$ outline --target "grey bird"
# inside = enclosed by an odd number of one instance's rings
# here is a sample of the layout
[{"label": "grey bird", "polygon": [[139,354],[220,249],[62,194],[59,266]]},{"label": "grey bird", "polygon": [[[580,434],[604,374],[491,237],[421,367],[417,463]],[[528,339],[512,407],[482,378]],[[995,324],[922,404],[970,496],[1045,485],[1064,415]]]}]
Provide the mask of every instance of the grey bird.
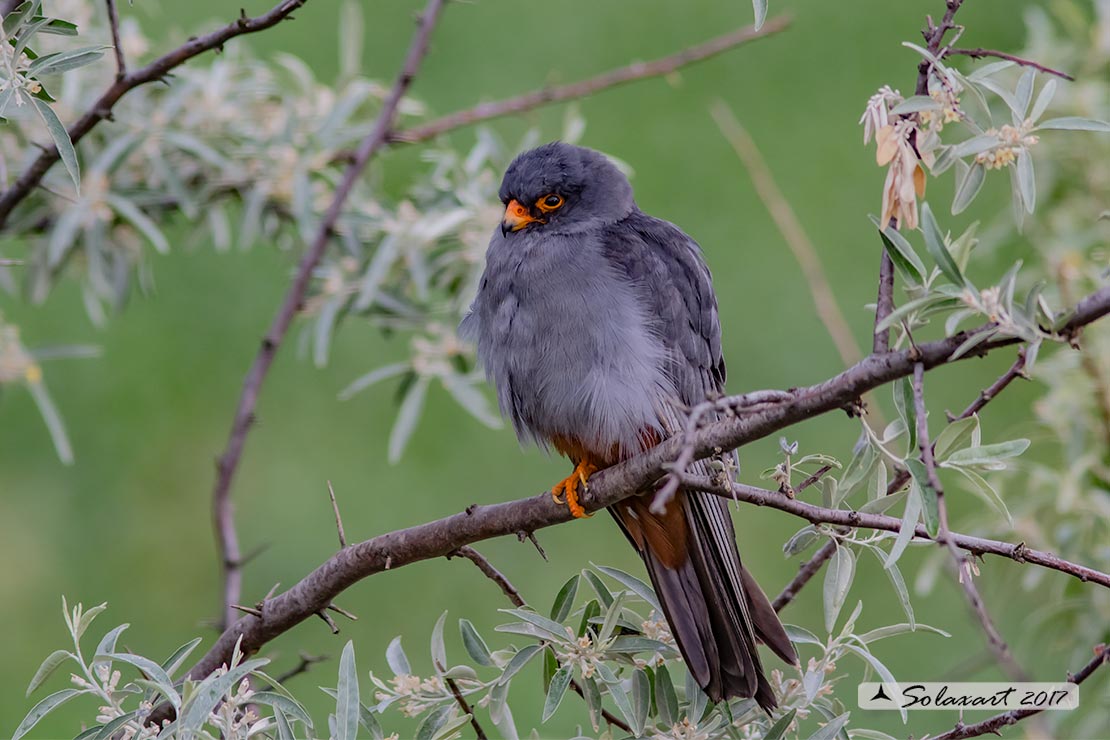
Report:
[{"label": "grey bird", "polygon": [[[680,428],[682,410],[724,390],[725,374],[717,305],[708,268],[696,242],[673,224],[644,214],[635,204],[631,186],[624,174],[600,152],[555,141],[518,155],[507,169],[499,193],[506,212],[492,235],[477,296],[460,327],[461,336],[476,342],[479,360],[496,389],[501,413],[511,419],[519,438],[557,451],[572,460],[576,469],[551,492],[557,502],[565,501],[574,516],[587,516],[577,497],[590,475],[659,443]],[[797,664],[797,654],[767,598],[741,563],[727,502],[708,493],[681,489],[660,514],[652,511],[653,489],[615,504],[610,511],[643,560],[681,654],[695,679],[714,703],[730,697],[752,697],[768,712],[777,705],[757,652],[757,639],[790,664]]]}]

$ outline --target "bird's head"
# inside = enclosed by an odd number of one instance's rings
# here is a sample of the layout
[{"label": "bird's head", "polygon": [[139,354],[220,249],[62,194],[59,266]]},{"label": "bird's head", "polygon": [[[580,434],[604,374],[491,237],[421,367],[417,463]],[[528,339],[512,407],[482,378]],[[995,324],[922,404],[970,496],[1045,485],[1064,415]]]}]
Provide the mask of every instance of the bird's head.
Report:
[{"label": "bird's head", "polygon": [[560,142],[553,142],[519,154],[507,169],[501,185],[499,195],[506,208],[501,225],[502,232],[506,235],[526,229],[539,229],[571,233],[618,221],[628,215],[634,207],[632,189],[625,175],[608,159],[597,151]]}]

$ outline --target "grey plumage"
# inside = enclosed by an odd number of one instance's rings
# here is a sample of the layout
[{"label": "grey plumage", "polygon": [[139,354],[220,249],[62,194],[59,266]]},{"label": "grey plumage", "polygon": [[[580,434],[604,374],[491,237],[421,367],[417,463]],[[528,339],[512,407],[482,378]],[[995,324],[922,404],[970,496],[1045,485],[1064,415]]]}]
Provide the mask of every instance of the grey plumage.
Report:
[{"label": "grey plumage", "polygon": [[[516,232],[498,228],[492,236],[479,292],[459,331],[477,343],[479,359],[496,388],[501,412],[512,421],[519,437],[545,446],[556,440],[574,440],[588,458],[610,465],[677,431],[681,409],[724,389],[725,374],[716,301],[709,272],[697,244],[673,224],[645,215],[636,207],[628,180],[607,158],[589,149],[554,142],[518,156],[507,171],[499,194],[510,209],[523,207]],[[662,517],[649,511],[651,492],[613,507],[612,513],[642,557],[684,658],[698,682],[715,702],[730,696],[754,696],[765,709],[776,705],[773,693],[765,678],[755,644],[760,638],[788,662],[796,662],[796,654],[767,600],[740,562],[727,503],[709,494],[683,490]],[[543,206],[548,195],[561,203],[552,210]]]}]

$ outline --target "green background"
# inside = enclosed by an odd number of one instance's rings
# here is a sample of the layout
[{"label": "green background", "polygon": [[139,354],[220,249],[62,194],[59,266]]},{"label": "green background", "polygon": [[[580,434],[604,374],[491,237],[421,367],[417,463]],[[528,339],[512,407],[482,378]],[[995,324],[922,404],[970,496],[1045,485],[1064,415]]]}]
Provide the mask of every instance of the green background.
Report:
[{"label": "green background", "polygon": [[[46,379],[68,423],[78,462],[61,466],[30,397],[21,388],[0,396],[0,615],[5,683],[0,692],[0,733],[13,728],[31,704],[21,693],[40,660],[66,640],[59,599],[111,604],[93,632],[130,621],[124,645],[157,658],[195,635],[215,636],[203,623],[218,613],[218,572],[208,513],[215,458],[222,448],[245,370],[286,287],[295,256],[262,246],[221,255],[202,245],[152,259],[158,290],[137,298],[102,331],[89,325],[73,282],[62,284],[44,307],[33,308],[2,295],[4,315],[22,327],[26,344],[95,343],[104,349],[99,360],[47,364]],[[771,0],[772,15],[790,13],[796,21],[788,32],[684,70],[678,78],[644,80],[581,102],[588,126],[583,142],[631,163],[640,207],[680,225],[702,243],[716,279],[732,391],[809,384],[843,368],[815,311],[801,273],[707,110],[713,99],[726,100],[756,139],[790,202],[816,242],[828,276],[859,342],[867,345],[879,246],[866,215],[878,211],[882,176],[856,122],[868,97],[883,83],[911,91],[919,58],[899,42],[918,39],[924,13],[942,13],[943,2]],[[453,514],[470,503],[504,501],[539,492],[567,473],[565,462],[519,446],[510,431],[484,429],[437,388],[404,458],[397,466],[386,462],[386,439],[396,410],[395,385],[383,384],[343,404],[335,396],[353,377],[405,354],[405,339],[387,340],[365,326],[349,322],[335,339],[333,362],[321,371],[295,354],[296,335],[281,352],[266,384],[234,492],[243,549],[269,546],[246,570],[243,603],[254,603],[277,581],[287,588],[334,551],[336,540],[325,480],[333,481],[351,540]],[[437,114],[662,55],[751,21],[748,2],[655,0],[537,3],[486,0],[450,4],[413,91]],[[432,561],[377,576],[350,589],[338,602],[361,617],[334,638],[318,620],[303,624],[267,647],[277,673],[294,664],[298,650],[337,656],[345,639],[355,639],[360,667],[389,675],[383,653],[392,636],[402,633],[415,670],[428,675],[427,636],[442,610],[474,620],[494,646],[506,644],[489,630],[505,603],[496,589],[465,561]],[[594,561],[641,573],[639,564],[608,516],[539,532],[549,563],[511,537],[478,545],[542,610],[568,575]],[[882,642],[875,650],[900,678],[995,678],[993,667],[972,674],[958,667],[984,653],[984,643],[955,586],[944,578],[930,597],[914,599],[919,620],[952,631],[951,640],[922,634]],[[336,73],[337,2],[313,1],[273,31],[232,42],[301,56],[327,81]],[[1039,680],[1058,680],[1068,664],[1022,641],[1022,620],[1037,598],[1017,591],[1018,565],[992,560],[980,584],[1019,656]],[[804,523],[773,510],[744,507],[737,517],[741,551],[767,592],[776,593],[798,566],[782,557],[781,543]],[[416,2],[365,3],[364,72],[391,80],[405,51]],[[1021,1],[996,0],[966,5],[964,44],[1015,50],[1022,44]],[[232,12],[225,3],[198,0],[190,4],[120,8],[141,18],[148,35],[175,43]],[[1011,358],[999,356],[930,375],[929,394],[934,410],[962,408]],[[865,599],[861,630],[903,619],[892,591],[874,559],[864,558],[848,604]],[[858,425],[837,412],[788,431],[804,451],[848,457]],[[1028,406],[1035,390],[1027,384],[991,407],[985,421],[987,439],[1035,435]],[[955,715],[917,712],[904,729],[894,716],[855,709],[853,683],[840,690],[857,723],[902,735],[950,727]],[[329,700],[314,687],[335,684],[335,660],[290,683],[322,722]],[[784,612],[785,620],[823,632],[819,581]],[[541,689],[518,679],[512,701],[521,731],[538,725]],[[558,107],[494,125],[512,140],[532,124],[555,136],[564,112]],[[41,724],[34,737],[69,737],[92,707],[73,704]],[[567,738],[585,718],[584,705],[572,696],[540,734]],[[746,480],[778,460],[774,438],[743,449]],[[993,179],[971,215],[991,217],[1006,204],[1006,178]],[[412,151],[387,154],[372,164],[398,182],[415,161]],[[902,564],[911,586],[923,553],[913,549]],[[957,491],[956,518],[980,504]],[[930,195],[947,204],[951,182],[945,177]],[[998,275],[998,265],[977,263],[972,274]],[[1023,251],[1017,244],[999,257],[1010,262]],[[247,12],[261,13],[269,3],[251,0]],[[463,130],[454,140],[467,147],[473,135]]]}]

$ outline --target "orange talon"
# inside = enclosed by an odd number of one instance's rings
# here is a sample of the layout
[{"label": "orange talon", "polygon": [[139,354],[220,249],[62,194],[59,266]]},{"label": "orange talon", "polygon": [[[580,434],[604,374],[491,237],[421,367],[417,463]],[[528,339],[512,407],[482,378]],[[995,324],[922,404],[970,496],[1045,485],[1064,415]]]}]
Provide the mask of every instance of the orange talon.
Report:
[{"label": "orange talon", "polygon": [[572,515],[576,518],[584,518],[593,516],[583,508],[578,499],[580,485],[583,493],[588,491],[588,478],[599,468],[588,461],[580,461],[569,476],[555,485],[551,491],[552,499],[558,504],[563,504],[565,494],[565,502]]}]

